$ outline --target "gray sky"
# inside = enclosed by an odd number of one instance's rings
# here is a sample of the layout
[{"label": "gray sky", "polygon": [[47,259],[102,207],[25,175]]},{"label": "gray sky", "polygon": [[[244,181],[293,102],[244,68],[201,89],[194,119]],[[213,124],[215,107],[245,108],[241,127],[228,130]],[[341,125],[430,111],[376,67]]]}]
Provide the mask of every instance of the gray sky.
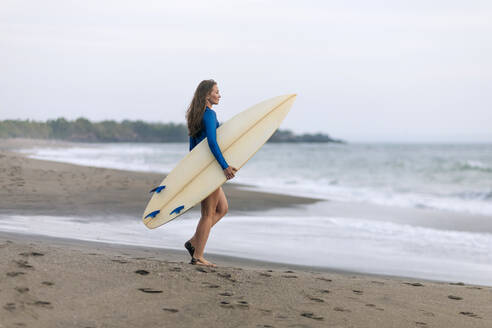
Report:
[{"label": "gray sky", "polygon": [[184,113],[199,81],[210,78],[217,80],[222,96],[219,106],[214,107],[221,122],[263,99],[287,93],[298,93],[297,100],[282,126],[297,132],[321,132],[350,141],[467,141],[492,142],[492,1],[415,0],[279,1],[232,1],[96,0],[73,1],[65,0],[1,0],[0,5],[0,119],[27,119],[44,120],[61,116],[71,119],[83,116],[93,120],[122,119],[184,123]]}]

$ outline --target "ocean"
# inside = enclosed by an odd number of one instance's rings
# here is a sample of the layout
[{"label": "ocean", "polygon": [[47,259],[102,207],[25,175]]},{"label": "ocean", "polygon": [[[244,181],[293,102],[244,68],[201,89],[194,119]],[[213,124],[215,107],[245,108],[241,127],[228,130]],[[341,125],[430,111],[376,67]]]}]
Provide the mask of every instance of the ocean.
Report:
[{"label": "ocean", "polygon": [[[213,230],[206,251],[220,254],[287,263],[335,268],[353,271],[492,285],[492,170],[492,144],[301,144],[267,144],[238,172],[237,177],[228,183],[243,184],[245,188],[322,199],[320,204],[292,209],[245,213],[231,211]],[[39,216],[35,220],[18,215],[0,221],[0,229],[4,230],[136,245],[182,249],[182,245],[197,224],[197,212],[189,212],[155,231],[146,229],[138,218],[122,218],[119,225],[109,224],[102,220],[89,221],[84,218],[49,217]],[[31,157],[92,166],[151,172],[169,172],[188,151],[188,145],[183,143],[147,144],[83,144],[70,148],[41,148],[21,150]]]}]

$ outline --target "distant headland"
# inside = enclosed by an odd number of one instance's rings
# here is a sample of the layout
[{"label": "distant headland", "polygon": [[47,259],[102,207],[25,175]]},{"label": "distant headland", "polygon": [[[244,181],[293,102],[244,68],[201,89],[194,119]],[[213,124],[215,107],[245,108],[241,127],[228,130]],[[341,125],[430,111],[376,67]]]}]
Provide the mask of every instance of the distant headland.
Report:
[{"label": "distant headland", "polygon": [[[41,122],[29,120],[8,120],[0,121],[0,138],[22,138],[45,139],[54,139],[79,142],[188,142],[188,137],[187,129],[184,124],[166,123],[150,123],[142,121],[133,121],[125,120],[120,123],[112,120],[97,122],[92,122],[82,117],[72,121],[61,118]],[[291,130],[277,130],[267,142],[288,143],[306,142],[325,143],[329,142],[336,143],[345,143],[345,141],[338,139],[333,139],[329,135],[320,133],[296,135]]]}]

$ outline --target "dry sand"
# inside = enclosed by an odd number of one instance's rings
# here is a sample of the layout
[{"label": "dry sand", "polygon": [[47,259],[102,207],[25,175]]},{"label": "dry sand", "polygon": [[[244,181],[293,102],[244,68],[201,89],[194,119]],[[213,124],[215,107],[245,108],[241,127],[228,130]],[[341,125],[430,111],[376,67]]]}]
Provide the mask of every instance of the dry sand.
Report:
[{"label": "dry sand", "polygon": [[[221,256],[207,255],[220,266],[214,269],[188,265],[189,256],[186,252],[149,248],[104,244],[0,232],[0,328],[7,327],[488,327],[492,327],[492,287],[353,273],[324,269],[275,264]],[[12,151],[12,142],[4,141],[0,153],[0,214],[95,215],[121,213],[140,216],[148,197],[148,188],[160,182],[163,175],[94,168],[29,159]],[[226,191],[232,209],[251,210],[260,207],[264,209],[311,203],[316,200],[239,190],[229,187]]]}]

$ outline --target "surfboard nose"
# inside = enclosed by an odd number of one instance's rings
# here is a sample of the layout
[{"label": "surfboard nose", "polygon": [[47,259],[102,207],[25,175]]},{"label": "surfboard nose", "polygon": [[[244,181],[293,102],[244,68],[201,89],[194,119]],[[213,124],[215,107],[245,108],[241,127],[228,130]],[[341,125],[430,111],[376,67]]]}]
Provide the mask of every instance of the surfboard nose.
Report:
[{"label": "surfboard nose", "polygon": [[296,100],[297,94],[295,93],[291,93],[293,94],[286,94],[283,98],[281,102],[283,103],[285,102],[292,103]]},{"label": "surfboard nose", "polygon": [[277,106],[287,103],[293,103],[295,100],[297,96],[296,92],[291,94],[286,94],[272,99],[272,100],[275,99]]}]

